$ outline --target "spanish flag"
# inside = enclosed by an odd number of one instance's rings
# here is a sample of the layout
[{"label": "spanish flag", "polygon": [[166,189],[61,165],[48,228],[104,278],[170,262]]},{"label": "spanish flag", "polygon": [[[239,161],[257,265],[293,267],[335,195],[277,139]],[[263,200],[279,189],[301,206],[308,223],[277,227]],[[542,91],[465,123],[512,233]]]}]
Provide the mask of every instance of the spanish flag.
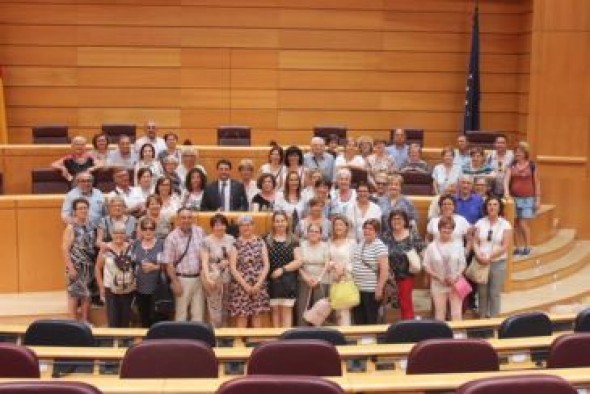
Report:
[{"label": "spanish flag", "polygon": [[4,96],[4,92],[2,74],[2,70],[0,67],[0,144],[8,144],[8,136],[6,116],[6,110]]}]

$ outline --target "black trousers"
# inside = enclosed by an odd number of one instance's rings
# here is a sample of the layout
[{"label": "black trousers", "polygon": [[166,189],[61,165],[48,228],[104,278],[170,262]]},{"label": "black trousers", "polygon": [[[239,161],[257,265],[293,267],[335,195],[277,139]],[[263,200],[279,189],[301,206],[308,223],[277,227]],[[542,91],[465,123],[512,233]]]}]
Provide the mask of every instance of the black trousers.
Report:
[{"label": "black trousers", "polygon": [[105,292],[108,326],[115,328],[127,328],[130,326],[131,316],[131,305],[134,297],[134,293],[122,294],[114,294],[107,288]]},{"label": "black trousers", "polygon": [[368,325],[377,324],[378,320],[378,314],[380,306],[379,302],[375,300],[375,292],[370,292],[360,291],[360,301],[359,305],[354,308],[353,313],[354,324],[359,325]]},{"label": "black trousers", "polygon": [[144,328],[148,328],[158,320],[154,315],[154,299],[152,294],[147,294],[135,293],[135,299],[142,327]]}]

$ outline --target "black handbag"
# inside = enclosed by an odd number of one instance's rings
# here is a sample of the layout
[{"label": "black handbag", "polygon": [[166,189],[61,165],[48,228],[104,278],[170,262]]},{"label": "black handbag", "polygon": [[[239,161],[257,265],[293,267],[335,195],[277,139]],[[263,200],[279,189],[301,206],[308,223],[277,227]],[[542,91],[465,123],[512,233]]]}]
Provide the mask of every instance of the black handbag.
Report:
[{"label": "black handbag", "polygon": [[165,275],[163,271],[158,272],[158,280],[153,295],[153,311],[156,316],[166,317],[170,316],[174,313],[175,309],[175,298],[170,286],[169,282]]},{"label": "black handbag", "polygon": [[[158,275],[158,280],[153,295],[153,312],[156,317],[168,317],[174,314],[175,310],[175,296],[170,286],[170,282],[162,268]],[[186,255],[188,251],[192,237],[192,231],[191,231],[184,251],[178,259],[173,263],[174,269]]]}]

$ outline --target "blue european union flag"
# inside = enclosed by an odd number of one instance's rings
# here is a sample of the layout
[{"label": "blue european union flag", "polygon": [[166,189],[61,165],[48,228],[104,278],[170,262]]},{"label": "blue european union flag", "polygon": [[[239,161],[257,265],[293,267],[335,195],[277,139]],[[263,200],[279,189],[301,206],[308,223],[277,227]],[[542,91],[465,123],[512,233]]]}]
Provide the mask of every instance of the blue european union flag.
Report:
[{"label": "blue european union flag", "polygon": [[480,57],[479,22],[479,9],[476,3],[473,19],[472,36],[471,49],[468,75],[466,87],[464,122],[464,131],[476,130],[480,130]]}]

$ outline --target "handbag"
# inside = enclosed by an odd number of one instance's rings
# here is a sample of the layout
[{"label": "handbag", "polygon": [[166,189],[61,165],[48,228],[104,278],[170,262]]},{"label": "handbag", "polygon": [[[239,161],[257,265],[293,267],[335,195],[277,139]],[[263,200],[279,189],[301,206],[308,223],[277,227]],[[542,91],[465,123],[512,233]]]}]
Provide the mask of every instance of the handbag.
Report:
[{"label": "handbag", "polygon": [[[308,308],[313,292],[313,288],[310,288],[308,295],[306,305],[305,303],[307,309],[304,312],[302,316],[304,320],[311,324],[315,326],[321,326],[328,317],[332,311],[332,308],[330,304],[330,300],[324,296],[314,303],[312,307]],[[323,291],[321,283],[319,285],[323,295]],[[318,280],[321,281],[323,273]]]},{"label": "handbag", "polygon": [[161,270],[158,274],[158,278],[155,289],[152,296],[154,301],[153,302],[153,311],[155,315],[162,316],[169,316],[173,314],[175,309],[175,298],[167,279],[166,279],[164,274]]},{"label": "handbag", "polygon": [[347,310],[360,304],[360,292],[352,279],[346,279],[340,282],[332,284],[330,288],[330,304],[333,309],[338,310]]},{"label": "handbag", "polygon": [[467,268],[464,274],[469,279],[475,283],[480,284],[487,284],[488,282],[490,270],[490,264],[481,264],[475,259]]},{"label": "handbag", "polygon": [[462,274],[454,283],[453,285],[454,289],[461,298],[462,299],[463,299],[472,292],[473,288],[465,278]]},{"label": "handbag", "polygon": [[[170,287],[170,284],[162,269],[158,274],[158,278],[153,295],[153,312],[158,316],[169,316],[173,314],[175,310],[175,297]],[[185,249],[178,259],[173,263],[174,269],[186,255],[188,251],[192,237],[192,232],[191,230]]]},{"label": "handbag", "polygon": [[414,248],[413,248],[406,252],[405,252],[407,259],[408,257],[409,267],[409,272],[412,274],[417,274],[421,271],[422,267],[422,265],[420,257],[417,252]]},{"label": "handbag", "polygon": [[312,307],[305,310],[303,314],[303,319],[309,323],[315,326],[321,326],[331,313],[332,309],[330,302],[328,298],[325,297],[318,300]]}]

